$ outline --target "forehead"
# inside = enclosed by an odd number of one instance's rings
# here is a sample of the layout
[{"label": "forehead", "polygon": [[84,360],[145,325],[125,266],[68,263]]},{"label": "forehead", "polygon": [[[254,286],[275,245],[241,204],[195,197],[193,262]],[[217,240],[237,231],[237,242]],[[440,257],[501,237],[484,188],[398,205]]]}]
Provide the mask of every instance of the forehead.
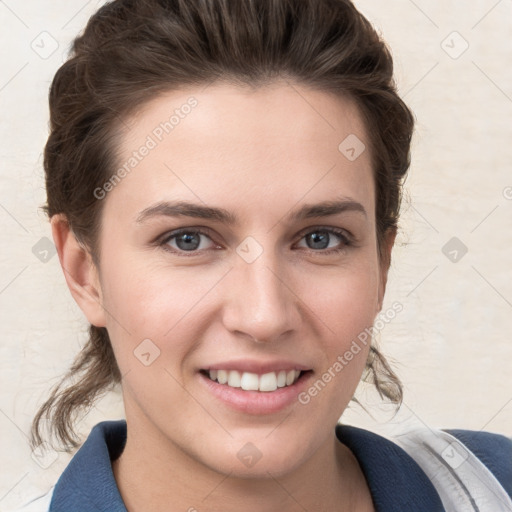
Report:
[{"label": "forehead", "polygon": [[191,199],[215,202],[221,193],[224,202],[235,197],[253,201],[259,197],[271,198],[283,205],[303,199],[309,202],[324,198],[327,193],[351,197],[365,203],[371,212],[373,205],[373,175],[365,127],[355,102],[349,99],[295,84],[282,82],[255,88],[243,87],[225,83],[217,83],[204,87],[167,92],[151,100],[126,120],[119,150],[119,167],[124,167],[126,177],[109,193],[112,197],[123,196],[142,209],[148,202],[186,196]]}]

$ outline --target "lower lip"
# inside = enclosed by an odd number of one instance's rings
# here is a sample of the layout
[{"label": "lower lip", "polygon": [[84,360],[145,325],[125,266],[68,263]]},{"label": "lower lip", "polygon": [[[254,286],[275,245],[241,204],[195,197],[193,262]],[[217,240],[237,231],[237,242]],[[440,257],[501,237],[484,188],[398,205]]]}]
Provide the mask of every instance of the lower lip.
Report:
[{"label": "lower lip", "polygon": [[292,385],[281,388],[271,392],[249,391],[245,391],[240,388],[234,388],[210,379],[202,373],[198,373],[200,379],[206,386],[209,391],[218,399],[230,407],[236,410],[247,414],[260,415],[270,414],[280,412],[294,403],[298,403],[298,396],[307,386],[312,374],[311,370],[302,374],[298,380]]}]

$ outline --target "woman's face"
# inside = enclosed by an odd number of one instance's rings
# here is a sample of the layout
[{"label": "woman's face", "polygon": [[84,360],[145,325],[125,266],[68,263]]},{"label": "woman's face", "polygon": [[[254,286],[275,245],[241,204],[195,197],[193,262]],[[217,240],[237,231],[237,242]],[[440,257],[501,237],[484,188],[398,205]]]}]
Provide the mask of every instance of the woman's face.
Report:
[{"label": "woman's face", "polygon": [[356,390],[370,347],[356,340],[359,334],[372,325],[383,297],[386,273],[379,263],[376,238],[374,184],[365,130],[355,104],[326,93],[280,83],[254,90],[218,83],[205,88],[163,94],[127,120],[119,154],[119,173],[96,194],[105,200],[100,237],[99,291],[103,308],[95,316],[108,330],[120,370],[129,432],[141,447],[163,461],[178,460],[234,475],[284,475],[325,449],[332,449],[334,426]]}]

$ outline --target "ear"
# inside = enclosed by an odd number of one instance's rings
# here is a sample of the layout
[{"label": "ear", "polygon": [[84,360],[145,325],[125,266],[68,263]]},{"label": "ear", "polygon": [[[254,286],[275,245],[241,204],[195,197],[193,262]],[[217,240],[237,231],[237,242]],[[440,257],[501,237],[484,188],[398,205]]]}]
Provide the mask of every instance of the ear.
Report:
[{"label": "ear", "polygon": [[378,312],[381,312],[386,288],[388,273],[391,261],[391,254],[395,241],[397,232],[397,228],[389,228],[386,232],[383,239],[380,254],[380,281],[379,285],[378,308]]},{"label": "ear", "polygon": [[67,284],[74,299],[91,324],[100,327],[106,327],[106,321],[101,289],[98,273],[88,250],[78,241],[73,233],[65,216],[58,214],[51,217],[52,234]]}]

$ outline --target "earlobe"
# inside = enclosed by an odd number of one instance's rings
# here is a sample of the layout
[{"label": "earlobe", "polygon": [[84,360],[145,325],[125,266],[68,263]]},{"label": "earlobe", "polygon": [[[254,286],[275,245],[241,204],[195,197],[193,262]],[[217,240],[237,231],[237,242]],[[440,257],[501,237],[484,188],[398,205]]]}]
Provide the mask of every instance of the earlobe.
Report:
[{"label": "earlobe", "polygon": [[65,216],[58,213],[51,218],[52,234],[66,281],[73,297],[91,324],[100,327],[106,327],[105,311],[102,305],[103,301],[98,273],[89,251],[78,241],[73,233]]}]

